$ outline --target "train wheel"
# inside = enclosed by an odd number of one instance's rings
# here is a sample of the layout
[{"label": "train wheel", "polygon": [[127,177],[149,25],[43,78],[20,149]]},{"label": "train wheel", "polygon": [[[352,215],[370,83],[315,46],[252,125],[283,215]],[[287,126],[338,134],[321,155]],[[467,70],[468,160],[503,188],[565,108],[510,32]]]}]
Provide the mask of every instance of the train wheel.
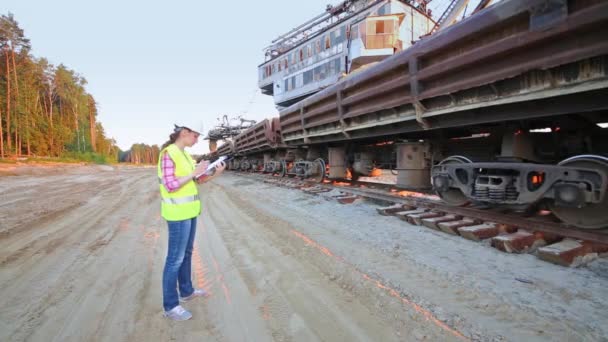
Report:
[{"label": "train wheel", "polygon": [[[452,206],[464,206],[470,203],[470,200],[464,195],[460,189],[452,188],[447,189],[449,190],[441,191],[435,191],[438,195],[443,201]],[[471,159],[461,156],[451,156],[439,162],[439,165],[454,164],[461,164],[472,163]]]},{"label": "train wheel", "polygon": [[286,176],[290,178],[294,178],[296,175],[293,171],[293,170],[295,167],[295,162],[291,162],[286,164],[285,173]]},{"label": "train wheel", "polygon": [[325,178],[325,174],[326,166],[325,161],[321,158],[317,158],[313,163],[314,168],[317,172],[317,174],[309,178],[311,179],[311,180],[315,182],[322,183]]},{"label": "train wheel", "polygon": [[[550,208],[555,216],[556,216],[565,223],[581,228],[588,229],[599,229],[608,227],[608,194],[606,194],[602,202],[598,203],[588,204],[581,208],[557,206],[551,204]],[[602,170],[608,174],[608,158],[595,155],[580,155],[562,161],[558,165],[563,166],[582,167],[591,169]]]},{"label": "train wheel", "polygon": [[359,178],[363,176],[362,174],[355,171],[353,167],[349,168],[348,167],[347,176],[346,178],[349,179],[354,182],[358,181]]}]

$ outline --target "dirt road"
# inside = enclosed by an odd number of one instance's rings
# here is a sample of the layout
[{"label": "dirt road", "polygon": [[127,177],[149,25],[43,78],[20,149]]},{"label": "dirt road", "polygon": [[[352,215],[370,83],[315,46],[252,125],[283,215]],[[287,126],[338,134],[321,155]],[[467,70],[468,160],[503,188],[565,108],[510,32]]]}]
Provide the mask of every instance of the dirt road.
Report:
[{"label": "dirt road", "polygon": [[[211,291],[211,297],[187,303],[194,316],[191,321],[175,323],[162,318],[161,277],[167,242],[165,223],[160,217],[157,184],[154,168],[94,166],[0,170],[0,341],[126,340],[131,341],[374,341],[529,340],[602,340],[608,336],[608,274],[604,258],[583,269],[567,269],[543,263],[532,257],[500,254],[491,248],[407,226],[401,221],[373,215],[374,206],[367,203],[344,206],[293,190],[280,189],[231,174],[199,187],[204,203],[195,245],[193,278],[197,286]],[[532,280],[532,284],[512,281],[515,276]]]}]

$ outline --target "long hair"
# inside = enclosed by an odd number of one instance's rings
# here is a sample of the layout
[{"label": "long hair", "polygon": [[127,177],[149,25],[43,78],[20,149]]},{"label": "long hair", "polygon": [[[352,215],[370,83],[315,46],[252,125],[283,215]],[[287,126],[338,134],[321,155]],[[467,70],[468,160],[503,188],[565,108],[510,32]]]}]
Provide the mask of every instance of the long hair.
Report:
[{"label": "long hair", "polygon": [[162,145],[161,150],[165,149],[168,146],[176,142],[180,134],[180,131],[175,131],[177,132],[173,132],[169,137],[169,140]]}]

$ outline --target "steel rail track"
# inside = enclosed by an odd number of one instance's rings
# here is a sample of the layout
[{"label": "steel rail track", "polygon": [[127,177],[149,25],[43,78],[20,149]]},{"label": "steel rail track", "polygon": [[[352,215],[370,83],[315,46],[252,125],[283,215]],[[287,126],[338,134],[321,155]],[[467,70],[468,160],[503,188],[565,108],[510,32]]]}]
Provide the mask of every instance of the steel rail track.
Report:
[{"label": "steel rail track", "polygon": [[[260,178],[290,181],[300,183],[302,187],[315,187],[346,192],[368,199],[432,210],[436,212],[461,216],[484,222],[490,222],[532,232],[543,232],[558,235],[564,238],[570,238],[608,245],[608,229],[598,230],[591,230],[581,229],[558,222],[553,222],[537,217],[525,217],[520,214],[499,212],[472,207],[458,207],[450,206],[438,201],[412,196],[402,196],[394,194],[388,190],[335,185],[328,183],[320,183],[290,178],[280,178],[270,175],[258,173],[254,174],[238,173],[253,178]],[[396,187],[385,184],[362,182],[353,183],[368,186],[377,186],[385,189]]]}]

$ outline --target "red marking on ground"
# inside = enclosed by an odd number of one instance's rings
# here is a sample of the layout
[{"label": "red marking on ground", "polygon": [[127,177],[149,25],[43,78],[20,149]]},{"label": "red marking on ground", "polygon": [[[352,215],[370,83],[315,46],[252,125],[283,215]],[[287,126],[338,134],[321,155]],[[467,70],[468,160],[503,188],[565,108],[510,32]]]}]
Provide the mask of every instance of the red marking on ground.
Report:
[{"label": "red marking on ground", "polygon": [[265,303],[264,305],[260,307],[260,309],[262,313],[262,317],[264,320],[268,320],[271,318],[271,314],[269,309],[267,305]]},{"label": "red marking on ground", "polygon": [[158,232],[154,231],[150,231],[144,234],[144,236],[145,240],[151,242],[155,245],[157,242],[160,236],[160,235]]},{"label": "red marking on ground", "polygon": [[198,245],[199,244],[195,244],[193,251],[194,271],[196,287],[204,289],[206,292],[210,293],[210,284],[205,277],[206,273],[206,267],[204,266],[204,262],[199,252]]},{"label": "red marking on ground", "polygon": [[129,229],[130,227],[130,223],[129,219],[125,218],[124,218],[120,221],[119,226],[119,230],[121,231],[125,231]]},{"label": "red marking on ground", "polygon": [[220,273],[220,270],[217,262],[215,258],[213,257],[212,256],[212,261],[214,265],[215,269],[217,273]]},{"label": "red marking on ground", "polygon": [[224,276],[215,257],[212,257],[212,261],[214,265],[215,269],[218,274],[217,279],[221,284],[222,289],[223,287],[225,297],[229,305],[230,303],[231,305],[231,299],[229,290],[224,281]]},{"label": "red marking on ground", "polygon": [[339,261],[351,267],[366,280],[374,282],[377,287],[386,291],[393,297],[397,298],[399,300],[404,304],[412,308],[424,317],[428,321],[430,321],[437,326],[457,337],[464,340],[470,340],[458,331],[439,320],[429,311],[408,299],[402,296],[394,289],[384,284],[377,279],[373,278],[357,269],[354,265],[339,257],[337,257],[327,248],[321,245],[309,238],[305,235],[293,229],[292,233],[302,239],[306,244],[314,247],[324,254],[334,258]]},{"label": "red marking on ground", "polygon": [[229,291],[227,287],[223,281],[222,283],[222,287],[224,291],[225,296],[228,303],[229,304],[231,304],[231,299]]},{"label": "red marking on ground", "polygon": [[318,249],[323,253],[331,257],[334,257],[334,255],[330,250],[325,247],[320,245],[303,234],[297,231],[293,230],[292,229],[292,233],[304,240],[306,244],[314,247]]},{"label": "red marking on ground", "polygon": [[202,285],[201,287],[206,290],[209,289],[209,291],[212,287],[215,281],[214,279],[208,280],[207,279],[203,281],[201,285]]},{"label": "red marking on ground", "polygon": [[[150,247],[149,250],[147,257],[148,264],[148,268],[150,271],[153,267],[154,261],[153,259],[156,251],[158,241],[160,237],[160,235],[158,231],[153,230],[147,232],[143,235],[144,241],[144,245]],[[144,231],[143,225],[140,230]]]}]

